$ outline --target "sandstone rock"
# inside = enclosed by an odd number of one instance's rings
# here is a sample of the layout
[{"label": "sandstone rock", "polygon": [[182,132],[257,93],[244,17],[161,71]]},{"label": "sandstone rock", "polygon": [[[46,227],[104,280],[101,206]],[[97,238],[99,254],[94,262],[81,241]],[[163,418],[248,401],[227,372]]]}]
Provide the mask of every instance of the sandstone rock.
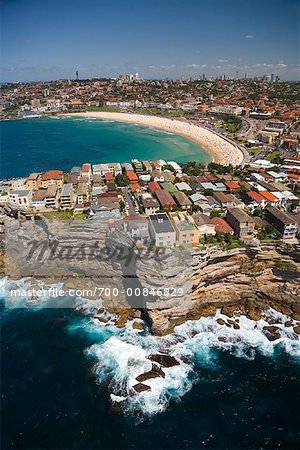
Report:
[{"label": "sandstone rock", "polygon": [[95,320],[96,318],[99,322],[103,323],[107,323],[108,321],[109,320],[102,317],[99,317],[95,316]]},{"label": "sandstone rock", "polygon": [[133,388],[136,392],[140,393],[146,391],[151,391],[151,387],[142,383],[137,383],[137,384],[133,386]]},{"label": "sandstone rock", "polygon": [[133,328],[137,330],[144,330],[144,325],[142,323],[138,322],[134,321],[136,322],[133,322],[132,327]]},{"label": "sandstone rock", "polygon": [[287,321],[284,323],[285,328],[286,327],[291,327],[293,323],[293,321],[291,320]]},{"label": "sandstone rock", "polygon": [[293,330],[296,334],[300,334],[300,325],[298,325],[294,327]]},{"label": "sandstone rock", "polygon": [[236,309],[239,309],[235,306],[229,306],[225,305],[222,309],[221,311],[222,313],[223,314],[229,317],[233,317],[235,313]]},{"label": "sandstone rock", "polygon": [[233,328],[236,329],[240,329],[240,325],[236,322],[233,324]]},{"label": "sandstone rock", "polygon": [[153,355],[147,356],[149,357],[147,358],[159,364],[163,367],[169,368],[177,365],[180,365],[180,362],[174,357],[170,355],[162,354],[157,354]]},{"label": "sandstone rock", "polygon": [[250,320],[259,321],[261,318],[261,311],[256,309],[250,309],[252,310],[248,310],[246,314],[247,316]]},{"label": "sandstone rock", "polygon": [[130,318],[135,318],[139,319],[141,318],[141,314],[142,314],[140,310],[136,310],[132,309],[134,310],[130,310],[130,314],[129,312]]},{"label": "sandstone rock", "polygon": [[144,373],[137,376],[136,379],[139,382],[143,382],[149,379],[154,378],[161,377],[165,378],[165,374],[162,369],[155,365],[153,365],[152,368],[153,369],[149,371]]},{"label": "sandstone rock", "polygon": [[291,308],[294,313],[300,314],[300,303],[296,303],[292,305]]},{"label": "sandstone rock", "polygon": [[217,322],[219,325],[224,325],[225,324],[225,320],[224,320],[220,318],[219,319],[218,317]]},{"label": "sandstone rock", "polygon": [[274,341],[280,339],[281,335],[280,336],[279,328],[274,326],[264,326],[263,328],[263,332],[269,341]]}]

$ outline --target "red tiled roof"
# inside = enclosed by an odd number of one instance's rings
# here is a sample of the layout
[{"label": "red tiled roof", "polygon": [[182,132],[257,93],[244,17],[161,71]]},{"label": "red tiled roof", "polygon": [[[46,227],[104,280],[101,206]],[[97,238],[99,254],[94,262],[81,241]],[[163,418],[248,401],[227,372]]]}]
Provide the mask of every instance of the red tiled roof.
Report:
[{"label": "red tiled roof", "polygon": [[89,173],[91,169],[91,168],[90,164],[86,163],[87,164],[83,164],[82,169],[82,173]]},{"label": "red tiled roof", "polygon": [[61,180],[63,176],[63,171],[59,170],[51,170],[46,172],[41,176],[42,181],[46,181],[54,179],[57,180]]},{"label": "red tiled roof", "polygon": [[230,226],[223,218],[219,217],[215,217],[211,219],[211,220],[215,226],[215,231],[218,232],[229,233],[233,233],[233,229]]},{"label": "red tiled roof", "polygon": [[250,197],[250,198],[258,203],[261,203],[265,201],[265,198],[261,195],[258,193],[254,191],[249,191],[248,193],[247,191],[247,196]]},{"label": "red tiled roof", "polygon": [[148,183],[148,187],[151,192],[153,193],[159,190],[161,190],[161,188],[159,184],[156,182],[152,181]]},{"label": "red tiled roof", "polygon": [[138,177],[135,172],[131,171],[127,171],[126,174],[129,179],[129,181],[138,181]]},{"label": "red tiled roof", "polygon": [[114,179],[114,177],[112,173],[110,172],[106,173],[105,172],[105,177],[106,181],[113,181]]},{"label": "red tiled roof", "polygon": [[264,197],[269,201],[274,202],[278,201],[279,199],[271,193],[267,191],[260,191],[260,194]]},{"label": "red tiled roof", "polygon": [[240,188],[240,186],[238,182],[234,181],[229,181],[224,183],[227,188],[231,190],[238,189]]}]

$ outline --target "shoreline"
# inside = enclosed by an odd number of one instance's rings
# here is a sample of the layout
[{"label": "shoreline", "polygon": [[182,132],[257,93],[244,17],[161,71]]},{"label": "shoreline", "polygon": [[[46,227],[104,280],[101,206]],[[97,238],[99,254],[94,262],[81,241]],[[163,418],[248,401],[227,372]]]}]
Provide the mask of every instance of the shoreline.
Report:
[{"label": "shoreline", "polygon": [[134,123],[138,125],[150,127],[177,134],[185,137],[195,142],[212,157],[212,161],[220,164],[238,166],[243,164],[244,160],[244,154],[239,148],[213,132],[203,127],[179,120],[138,114],[113,112],[83,112],[81,113],[74,113],[58,114],[61,116],[96,118],[121,122]]}]

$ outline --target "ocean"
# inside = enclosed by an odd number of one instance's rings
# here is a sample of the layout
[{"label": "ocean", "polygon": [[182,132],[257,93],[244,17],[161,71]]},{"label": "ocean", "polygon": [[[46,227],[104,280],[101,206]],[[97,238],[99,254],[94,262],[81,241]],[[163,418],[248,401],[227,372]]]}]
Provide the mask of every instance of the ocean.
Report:
[{"label": "ocean", "polygon": [[[245,317],[240,317],[241,330],[229,329],[218,324],[214,318],[204,318],[178,326],[173,334],[162,338],[150,335],[148,330],[141,332],[133,330],[129,322],[123,330],[93,320],[94,302],[78,299],[79,310],[67,308],[69,299],[60,299],[61,310],[46,308],[47,300],[39,307],[28,309],[2,309],[2,361],[1,365],[2,397],[2,448],[7,449],[243,449],[297,449],[300,443],[299,426],[299,341],[292,339],[293,333],[282,326],[281,340],[269,342],[261,331],[265,322],[258,325]],[[152,391],[129,397],[128,407],[121,413],[110,409],[110,392],[133,383],[136,375],[145,371],[146,356],[166,348],[181,361],[180,365],[164,370],[167,377],[150,380]],[[287,319],[271,310],[272,315],[283,322]]]},{"label": "ocean", "polygon": [[129,162],[133,159],[148,160],[163,159],[183,162],[194,160],[204,163],[211,161],[211,156],[196,143],[181,136],[150,128],[133,124],[87,118],[54,117],[28,119],[7,121],[0,121],[1,141],[1,178],[20,177],[25,176],[34,171],[45,171],[51,169],[60,169],[68,171],[74,166],[89,162],[93,164],[109,162]]}]

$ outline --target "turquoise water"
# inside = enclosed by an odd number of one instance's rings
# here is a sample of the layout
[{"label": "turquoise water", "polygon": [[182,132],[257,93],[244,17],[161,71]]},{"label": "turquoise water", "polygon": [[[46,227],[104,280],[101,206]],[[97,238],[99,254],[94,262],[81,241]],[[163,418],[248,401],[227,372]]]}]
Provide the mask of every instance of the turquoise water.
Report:
[{"label": "turquoise water", "polygon": [[85,162],[95,163],[114,162],[128,162],[132,159],[149,160],[161,159],[174,160],[180,162],[194,160],[204,163],[211,161],[211,157],[194,142],[181,136],[133,124],[85,118],[55,117],[42,118],[7,121],[1,121],[1,177],[25,176],[31,172],[52,169],[70,170],[73,165],[81,165]]}]

